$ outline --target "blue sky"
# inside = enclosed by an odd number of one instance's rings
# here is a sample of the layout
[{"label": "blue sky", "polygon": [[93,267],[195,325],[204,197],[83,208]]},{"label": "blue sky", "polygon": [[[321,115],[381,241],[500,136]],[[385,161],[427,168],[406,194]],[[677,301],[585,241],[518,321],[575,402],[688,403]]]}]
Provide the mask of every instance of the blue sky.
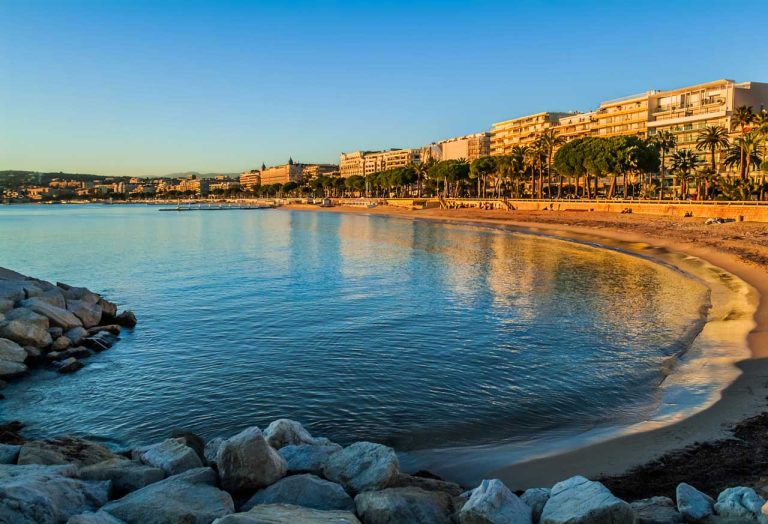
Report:
[{"label": "blue sky", "polygon": [[494,122],[542,110],[590,110],[602,101],[655,88],[671,88],[719,78],[768,81],[768,40],[765,35],[768,5],[757,1],[606,2],[582,1],[518,2],[393,2],[85,1],[0,0],[0,169],[58,170],[120,175],[159,175],[175,171],[230,172],[284,162],[290,157],[303,162],[337,162],[340,151],[420,146],[435,140],[486,129]]}]

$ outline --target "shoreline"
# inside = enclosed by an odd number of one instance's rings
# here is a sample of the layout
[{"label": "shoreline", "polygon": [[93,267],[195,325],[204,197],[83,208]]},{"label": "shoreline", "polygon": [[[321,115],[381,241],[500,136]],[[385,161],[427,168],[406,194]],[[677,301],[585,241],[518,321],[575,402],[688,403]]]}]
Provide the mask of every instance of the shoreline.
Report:
[{"label": "shoreline", "polygon": [[[579,474],[591,477],[618,475],[653,461],[664,455],[701,442],[710,442],[728,438],[729,428],[766,410],[768,391],[768,313],[768,281],[765,277],[765,267],[757,263],[750,264],[737,254],[724,252],[709,246],[687,245],[674,237],[666,238],[629,231],[603,224],[599,228],[567,223],[568,216],[559,215],[556,222],[549,221],[553,215],[546,216],[546,221],[536,221],[536,216],[525,216],[533,220],[515,220],[520,213],[507,212],[499,218],[499,213],[476,210],[462,210],[458,213],[442,210],[410,210],[399,208],[381,208],[365,209],[350,207],[323,208],[293,205],[285,209],[385,216],[417,220],[421,219],[454,224],[498,226],[508,230],[584,241],[584,237],[639,246],[635,254],[648,257],[647,246],[698,258],[739,278],[754,290],[756,302],[753,319],[754,323],[745,340],[751,356],[732,364],[741,373],[720,393],[720,398],[708,407],[681,420],[661,427],[613,437],[531,460],[502,466],[487,472],[485,476],[499,478],[512,489],[522,489],[550,484],[567,476]],[[583,215],[573,218],[583,221]]]}]

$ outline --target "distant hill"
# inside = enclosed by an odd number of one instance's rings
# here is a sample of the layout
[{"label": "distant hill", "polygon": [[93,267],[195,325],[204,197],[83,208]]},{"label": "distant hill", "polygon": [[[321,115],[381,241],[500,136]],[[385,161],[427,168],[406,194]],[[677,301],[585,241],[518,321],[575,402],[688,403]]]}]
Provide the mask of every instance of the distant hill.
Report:
[{"label": "distant hill", "polygon": [[184,178],[189,177],[194,175],[198,178],[214,178],[218,176],[238,177],[241,173],[202,173],[194,171],[190,171],[188,172],[181,172],[162,175],[162,177],[173,178]]},{"label": "distant hill", "polygon": [[114,180],[131,178],[124,176],[108,176],[89,174],[74,173],[54,172],[38,172],[19,170],[2,170],[0,173],[0,187],[17,187],[24,184],[46,185],[52,180],[57,178],[71,180],[81,181],[104,180],[109,179]]}]

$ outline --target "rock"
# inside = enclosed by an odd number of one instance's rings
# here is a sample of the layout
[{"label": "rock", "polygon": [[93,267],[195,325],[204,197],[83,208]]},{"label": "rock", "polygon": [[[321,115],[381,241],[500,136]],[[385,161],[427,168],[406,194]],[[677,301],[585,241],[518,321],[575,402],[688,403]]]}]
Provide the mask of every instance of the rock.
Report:
[{"label": "rock", "polygon": [[4,321],[0,326],[0,337],[9,339],[23,346],[30,345],[41,348],[49,346],[52,341],[51,337],[46,328],[43,328],[38,325],[19,320],[13,320],[11,321]]},{"label": "rock", "polygon": [[127,327],[134,327],[137,323],[137,321],[134,313],[130,311],[124,311],[115,317],[115,323],[122,326]]},{"label": "rock", "polygon": [[629,504],[613,495],[605,486],[598,482],[594,482],[580,476],[579,475],[558,483],[552,488],[549,499],[544,506],[540,523],[545,524],[603,524],[626,523],[630,524],[634,522],[634,514]]},{"label": "rock", "polygon": [[55,326],[54,327],[50,327],[48,331],[52,338],[54,340],[63,335],[64,333],[63,329],[61,327]]},{"label": "rock", "polygon": [[165,474],[162,469],[141,464],[121,457],[106,460],[80,469],[80,478],[87,480],[108,480],[112,482],[113,492],[119,497],[165,479]]},{"label": "rock", "polygon": [[92,336],[82,339],[80,343],[99,352],[107,349],[113,346],[117,339],[118,338],[106,331],[101,331]]},{"label": "rock", "polygon": [[82,323],[83,327],[88,328],[98,325],[100,323],[102,314],[101,308],[95,303],[91,303],[84,300],[67,300],[67,310],[71,311]]},{"label": "rock", "polygon": [[65,336],[61,336],[54,340],[51,346],[51,351],[63,351],[73,344],[70,339]]},{"label": "rock", "polygon": [[193,449],[187,446],[184,439],[176,438],[171,438],[157,444],[136,450],[134,450],[133,458],[145,464],[153,466],[161,469],[168,475],[176,475],[191,469],[200,468],[204,465]]},{"label": "rock", "polygon": [[324,477],[341,484],[351,493],[358,493],[363,491],[383,489],[393,484],[397,479],[399,471],[399,462],[393,449],[383,445],[367,442],[357,442],[329,456],[323,470]]},{"label": "rock", "polygon": [[354,499],[357,513],[365,524],[435,523],[450,523],[453,510],[452,500],[450,496],[442,492],[428,491],[417,488],[388,488],[380,491],[368,491],[358,494]]},{"label": "rock", "polygon": [[74,357],[70,357],[61,361],[57,369],[59,373],[72,373],[82,369],[85,365],[80,361]]},{"label": "rock", "polygon": [[73,464],[79,466],[87,466],[103,462],[103,461],[118,458],[112,451],[100,444],[76,437],[61,437],[63,438],[32,441],[28,442],[23,445],[19,453],[18,464],[35,464],[44,465]]},{"label": "rock", "polygon": [[72,312],[67,309],[54,306],[46,302],[39,298],[34,298],[20,302],[25,307],[27,307],[35,312],[48,318],[54,326],[58,326],[65,330],[68,330],[82,325],[82,322]]},{"label": "rock", "polygon": [[210,464],[214,464],[216,463],[218,451],[221,445],[224,441],[224,439],[220,437],[215,437],[205,444],[204,451],[204,457],[206,461]]},{"label": "rock", "polygon": [[309,508],[325,510],[339,510],[354,511],[355,507],[354,501],[344,490],[341,485],[325,480],[310,474],[302,474],[284,478],[262,490],[256,492],[242,507],[242,511],[246,511],[257,505],[268,504],[290,504]]},{"label": "rock", "polygon": [[673,501],[667,497],[653,497],[646,499],[638,500],[630,504],[637,518],[637,524],[679,524],[684,522]]},{"label": "rock", "polygon": [[224,441],[219,448],[216,459],[223,488],[231,492],[238,492],[258,489],[271,485],[286,475],[287,465],[281,456],[267,443],[258,427],[253,426]]},{"label": "rock", "polygon": [[15,320],[19,320],[34,324],[46,330],[50,328],[49,319],[45,316],[37,313],[31,309],[26,307],[18,307],[5,314],[5,319],[8,321]]},{"label": "rock", "polygon": [[498,479],[483,480],[479,486],[472,491],[469,499],[460,510],[458,517],[460,524],[532,524],[532,509],[515,495]]},{"label": "rock", "polygon": [[523,493],[520,498],[523,502],[531,508],[532,512],[532,521],[535,523],[539,522],[544,507],[550,496],[550,488],[530,488]]},{"label": "rock", "polygon": [[96,304],[102,309],[102,317],[111,320],[115,318],[117,314],[117,305],[103,298],[100,298]]},{"label": "rock", "polygon": [[194,450],[204,465],[205,460],[206,460],[204,451],[205,449],[205,441],[199,436],[193,432],[181,429],[175,429],[171,431],[170,437],[183,439],[185,444],[189,447]]},{"label": "rock", "polygon": [[712,498],[697,490],[693,487],[685,483],[681,483],[676,487],[677,508],[683,518],[687,522],[695,522],[700,521],[714,514],[713,506],[714,502]]},{"label": "rock", "polygon": [[11,340],[3,338],[0,338],[0,360],[23,363],[28,356],[27,352],[20,346]]},{"label": "rock", "polygon": [[71,340],[72,345],[78,345],[84,339],[89,335],[87,330],[83,327],[79,326],[66,331],[64,335]]},{"label": "rock", "polygon": [[60,289],[54,287],[43,292],[38,298],[38,299],[58,308],[62,309],[66,309],[66,302],[65,298]]},{"label": "rock", "polygon": [[454,483],[445,481],[439,479],[402,474],[398,474],[396,481],[389,487],[417,487],[429,491],[441,491],[447,493],[453,497],[459,497],[464,491],[459,485]]},{"label": "rock", "polygon": [[10,378],[18,376],[25,374],[28,370],[27,365],[17,362],[2,360],[0,360],[0,378]]},{"label": "rock", "polygon": [[112,516],[105,512],[101,512],[93,513],[89,512],[71,517],[67,522],[67,524],[125,524],[124,522]]},{"label": "rock", "polygon": [[216,474],[211,468],[196,468],[149,485],[103,506],[101,510],[129,524],[208,524],[215,519],[234,512],[234,504],[230,495],[216,487]]},{"label": "rock", "polygon": [[[70,300],[77,301],[83,301],[92,304],[97,304],[100,298],[100,296],[83,287],[68,286],[57,282],[57,285],[61,290],[68,303]],[[67,286],[66,288],[62,286]]]},{"label": "rock", "polygon": [[25,288],[23,281],[15,280],[8,280],[0,279],[0,299],[10,301],[12,306],[15,303],[26,298]]},{"label": "rock", "polygon": [[93,336],[100,332],[105,331],[113,335],[117,336],[120,334],[121,330],[120,326],[116,324],[108,324],[106,325],[95,326],[87,330],[89,336]]},{"label": "rock", "polygon": [[15,464],[17,461],[21,447],[20,445],[0,444],[0,464]]},{"label": "rock", "polygon": [[0,298],[0,314],[3,314],[9,311],[14,308],[14,306],[15,302],[13,300],[2,298]]},{"label": "rock", "polygon": [[727,517],[753,519],[756,520],[760,517],[762,507],[766,501],[756,493],[754,489],[746,487],[736,487],[726,489],[720,493],[714,506],[715,513],[720,516]]},{"label": "rock", "polygon": [[39,348],[32,346],[25,346],[23,348],[27,355],[27,359],[31,361],[36,361],[42,359],[43,351]]},{"label": "rock", "polygon": [[269,424],[263,433],[266,440],[274,449],[279,449],[287,445],[310,444],[314,444],[314,439],[308,431],[298,422],[287,419],[278,419]]},{"label": "rock", "polygon": [[56,524],[67,521],[71,516],[95,510],[107,502],[110,482],[89,482],[73,478],[76,474],[75,468],[71,466],[5,465],[0,465],[0,522],[19,524]]},{"label": "rock", "polygon": [[313,509],[290,505],[278,504],[256,506],[247,512],[231,514],[216,520],[212,524],[344,524],[361,524],[354,514],[346,511],[330,511]]},{"label": "rock", "polygon": [[284,458],[287,464],[289,474],[306,473],[311,473],[317,475],[321,475],[324,466],[329,456],[334,453],[341,450],[341,446],[337,444],[329,445],[321,445],[301,444],[299,445],[288,445],[279,449],[278,453]]}]

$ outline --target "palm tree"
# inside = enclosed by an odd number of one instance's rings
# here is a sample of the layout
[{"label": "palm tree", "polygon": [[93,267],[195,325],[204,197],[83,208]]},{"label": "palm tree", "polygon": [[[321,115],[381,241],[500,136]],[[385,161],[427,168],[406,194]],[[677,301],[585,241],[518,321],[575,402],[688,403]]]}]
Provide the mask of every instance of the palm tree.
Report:
[{"label": "palm tree", "polygon": [[673,172],[680,181],[681,191],[681,195],[684,200],[688,195],[688,183],[694,170],[700,162],[699,159],[693,151],[687,149],[683,149],[674,152],[671,157],[671,167]]},{"label": "palm tree", "polygon": [[[530,146],[528,146],[526,153],[527,153],[526,164],[530,167],[535,197],[539,199],[543,199],[543,166],[545,161],[546,155],[539,140],[537,140]],[[538,172],[538,178],[536,175]]]},{"label": "palm tree", "polygon": [[708,150],[710,153],[711,167],[712,173],[717,173],[717,168],[715,158],[716,151],[728,148],[729,144],[728,135],[728,130],[722,126],[712,125],[704,128],[700,130],[696,139],[696,149],[700,151]]},{"label": "palm tree", "polygon": [[514,176],[516,183],[516,195],[521,198],[520,183],[524,177],[527,166],[527,159],[529,155],[529,146],[513,146],[511,153],[512,163],[515,172]]},{"label": "palm tree", "polygon": [[[553,127],[545,130],[538,135],[536,140],[537,144],[542,151],[545,158],[548,183],[548,196],[551,197],[552,177],[552,162],[554,151],[558,146],[564,143],[564,138],[558,135],[556,130]],[[562,177],[560,177],[560,182],[558,192],[558,196],[559,198],[562,188]]]},{"label": "palm tree", "polygon": [[740,179],[745,180],[751,167],[758,167],[761,163],[760,151],[761,139],[757,132],[753,131],[736,138],[726,153],[724,164],[730,167],[738,166]]},{"label": "palm tree", "polygon": [[743,106],[735,107],[732,117],[732,124],[740,129],[742,135],[746,134],[747,130],[746,128],[755,121],[756,116],[751,106]]},{"label": "palm tree", "polygon": [[431,156],[429,159],[413,166],[417,175],[417,194],[420,199],[422,190],[422,181],[426,179],[428,176],[429,171],[436,161]]},{"label": "palm tree", "polygon": [[674,149],[677,143],[677,137],[667,130],[661,130],[652,137],[652,140],[661,153],[661,162],[659,192],[659,200],[663,199],[664,187],[664,181],[666,174],[666,154],[673,149]]}]

